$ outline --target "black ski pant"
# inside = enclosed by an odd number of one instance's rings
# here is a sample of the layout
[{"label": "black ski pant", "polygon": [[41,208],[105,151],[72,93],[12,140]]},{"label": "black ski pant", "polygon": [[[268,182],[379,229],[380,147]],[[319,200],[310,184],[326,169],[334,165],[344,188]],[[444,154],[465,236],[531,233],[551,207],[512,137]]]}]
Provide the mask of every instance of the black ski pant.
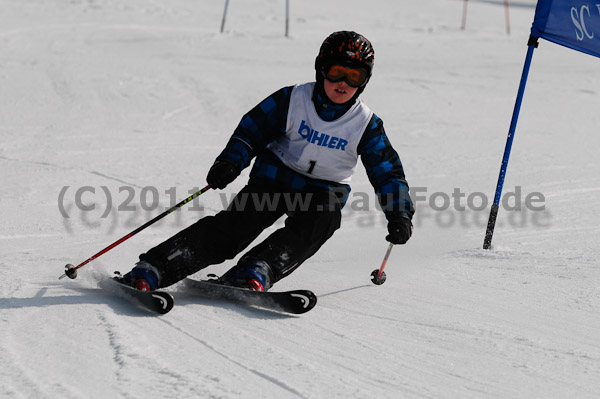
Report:
[{"label": "black ski pant", "polygon": [[271,285],[291,273],[306,260],[316,253],[341,225],[341,201],[335,191],[328,190],[311,193],[294,193],[280,192],[268,186],[248,185],[237,194],[227,209],[213,216],[205,217],[140,256],[141,260],[147,261],[157,268],[161,274],[160,287],[166,287],[210,265],[218,264],[235,257],[245,249],[267,228],[272,225],[282,216],[287,215],[283,227],[275,231],[263,241],[245,253],[240,262],[263,261],[270,267],[272,273],[270,277]]}]

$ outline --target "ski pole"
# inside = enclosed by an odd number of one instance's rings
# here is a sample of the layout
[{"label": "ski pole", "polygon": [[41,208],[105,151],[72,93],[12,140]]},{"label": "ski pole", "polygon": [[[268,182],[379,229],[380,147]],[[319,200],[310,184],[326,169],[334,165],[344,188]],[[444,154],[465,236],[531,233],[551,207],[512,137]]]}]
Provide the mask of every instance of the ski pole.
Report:
[{"label": "ski pole", "polygon": [[503,187],[516,129],[520,111],[534,51],[538,46],[538,38],[531,36],[528,41],[528,48],[515,103],[509,129],[502,161],[499,174],[493,203],[491,207],[482,249],[490,249],[502,194]]},{"label": "ski pole", "polygon": [[379,269],[375,269],[371,274],[371,280],[374,284],[379,285],[383,284],[386,280],[386,275],[384,271],[384,269],[386,265],[390,255],[392,249],[394,244],[390,243],[386,252],[385,256]]},{"label": "ski pole", "polygon": [[226,20],[227,10],[228,10],[229,0],[226,0],[222,19],[221,27],[220,32],[223,33]]},{"label": "ski pole", "polygon": [[508,0],[506,0],[504,1],[505,5],[505,11],[506,29],[507,35],[510,35],[510,22],[509,9],[509,5]]},{"label": "ski pole", "polygon": [[59,279],[66,277],[73,279],[77,278],[77,270],[115,247],[161,219],[190,202],[211,188],[208,184],[207,186],[198,191],[167,210],[123,237],[113,243],[92,256],[83,262],[76,266],[68,263],[65,267],[65,273],[60,276]]},{"label": "ski pole", "polygon": [[463,7],[462,19],[461,30],[465,30],[466,27],[467,11],[468,0],[464,0]]}]

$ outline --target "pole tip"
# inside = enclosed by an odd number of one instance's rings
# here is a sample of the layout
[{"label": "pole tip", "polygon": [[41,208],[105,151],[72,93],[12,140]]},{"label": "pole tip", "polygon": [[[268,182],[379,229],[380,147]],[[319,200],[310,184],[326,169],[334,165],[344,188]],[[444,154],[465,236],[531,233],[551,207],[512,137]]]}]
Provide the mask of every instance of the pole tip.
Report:
[{"label": "pole tip", "polygon": [[386,276],[385,272],[381,271],[381,275],[379,269],[375,269],[371,274],[371,281],[376,285],[382,285],[386,280]]},{"label": "pole tip", "polygon": [[67,264],[65,267],[65,275],[70,278],[74,280],[77,276],[77,270],[74,265],[70,264]]}]

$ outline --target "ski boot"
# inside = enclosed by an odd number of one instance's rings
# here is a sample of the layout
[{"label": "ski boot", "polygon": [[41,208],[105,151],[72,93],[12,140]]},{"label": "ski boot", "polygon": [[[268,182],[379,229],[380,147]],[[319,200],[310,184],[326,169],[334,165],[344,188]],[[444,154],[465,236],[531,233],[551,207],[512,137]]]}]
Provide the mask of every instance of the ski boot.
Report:
[{"label": "ski boot", "polygon": [[271,268],[265,262],[259,261],[252,261],[248,262],[244,262],[235,266],[224,274],[219,280],[224,284],[249,289],[255,291],[266,291],[271,287],[272,275]]},{"label": "ski boot", "polygon": [[157,268],[145,261],[139,261],[131,271],[125,274],[122,278],[123,283],[130,285],[141,291],[153,291],[158,288],[160,281],[160,274]]}]

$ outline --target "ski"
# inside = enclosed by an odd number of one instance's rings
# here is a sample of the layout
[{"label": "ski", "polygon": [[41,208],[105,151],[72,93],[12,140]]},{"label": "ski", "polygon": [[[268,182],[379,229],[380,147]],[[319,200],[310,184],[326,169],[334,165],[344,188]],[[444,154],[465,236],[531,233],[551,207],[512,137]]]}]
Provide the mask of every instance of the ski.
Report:
[{"label": "ski", "polygon": [[248,289],[230,286],[206,280],[194,280],[185,278],[185,285],[193,294],[204,298],[219,299],[243,305],[254,306],[271,310],[295,314],[301,314],[309,311],[317,304],[317,297],[312,291],[306,290],[297,290],[281,292],[273,292],[269,291],[265,292],[253,291]]},{"label": "ski", "polygon": [[174,299],[172,295],[163,291],[142,291],[121,282],[119,277],[114,277],[109,280],[114,281],[114,286],[118,287],[118,289],[128,297],[134,300],[139,304],[148,310],[162,314],[168,313],[174,307]]}]

